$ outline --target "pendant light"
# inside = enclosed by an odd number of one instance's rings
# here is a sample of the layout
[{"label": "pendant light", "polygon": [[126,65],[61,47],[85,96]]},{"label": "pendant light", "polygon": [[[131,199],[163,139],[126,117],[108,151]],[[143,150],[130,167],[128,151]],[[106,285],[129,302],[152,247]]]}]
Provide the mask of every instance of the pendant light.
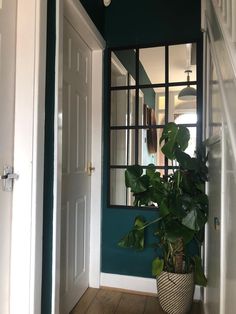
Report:
[{"label": "pendant light", "polygon": [[191,70],[185,70],[185,73],[187,73],[187,87],[184,88],[179,92],[178,97],[179,100],[195,100],[196,98],[196,89],[192,87],[189,85],[190,77],[189,73],[193,73],[192,72]]},{"label": "pendant light", "polygon": [[103,0],[103,2],[106,7],[110,5],[111,1],[112,0]]}]

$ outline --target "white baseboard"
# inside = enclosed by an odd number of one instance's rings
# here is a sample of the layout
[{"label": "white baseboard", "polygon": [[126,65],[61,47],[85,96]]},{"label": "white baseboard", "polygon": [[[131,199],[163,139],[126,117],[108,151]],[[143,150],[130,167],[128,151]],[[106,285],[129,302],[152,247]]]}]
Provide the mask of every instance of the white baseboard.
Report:
[{"label": "white baseboard", "polygon": [[203,305],[203,314],[210,314],[207,306],[204,302]]},{"label": "white baseboard", "polygon": [[156,285],[156,281],[155,279],[139,277],[121,275],[105,273],[101,273],[101,277],[100,284],[101,286],[115,288],[133,291],[146,293],[150,293],[154,294],[157,290]]},{"label": "white baseboard", "polygon": [[[106,273],[101,273],[100,284],[100,286],[119,289],[128,290],[136,292],[155,294],[157,293],[156,280],[151,278],[147,278],[130,276],[121,275]],[[197,286],[195,288],[194,298],[195,300],[199,300],[201,299],[200,288],[201,287]]]}]

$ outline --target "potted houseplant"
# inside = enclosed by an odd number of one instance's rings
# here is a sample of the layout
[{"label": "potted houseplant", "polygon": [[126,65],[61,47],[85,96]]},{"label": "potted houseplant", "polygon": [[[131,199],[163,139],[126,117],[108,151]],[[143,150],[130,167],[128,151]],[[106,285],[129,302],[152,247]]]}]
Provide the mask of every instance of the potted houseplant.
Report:
[{"label": "potted houseplant", "polygon": [[[143,249],[147,244],[145,241],[145,229],[155,226],[155,232],[156,242],[154,247],[159,248],[158,255],[152,262],[152,274],[157,277],[158,294],[161,306],[167,313],[176,314],[187,313],[191,307],[194,289],[194,284],[205,286],[207,282],[202,268],[201,253],[201,247],[204,235],[204,227],[208,217],[208,198],[205,192],[205,183],[207,179],[208,170],[206,164],[206,159],[201,153],[196,153],[196,157],[193,158],[183,151],[188,147],[188,142],[190,138],[189,130],[183,126],[178,126],[174,123],[168,123],[164,129],[160,141],[163,153],[172,163],[173,169],[173,173],[167,176],[162,176],[151,163],[143,173],[143,167],[136,165],[128,167],[125,174],[125,180],[126,186],[130,188],[134,198],[134,205],[139,206],[152,207],[157,213],[156,219],[152,221],[146,221],[144,217],[139,216],[135,218],[134,226],[119,242],[119,246],[127,248]],[[191,252],[189,248],[191,245],[195,244],[195,252]]]}]

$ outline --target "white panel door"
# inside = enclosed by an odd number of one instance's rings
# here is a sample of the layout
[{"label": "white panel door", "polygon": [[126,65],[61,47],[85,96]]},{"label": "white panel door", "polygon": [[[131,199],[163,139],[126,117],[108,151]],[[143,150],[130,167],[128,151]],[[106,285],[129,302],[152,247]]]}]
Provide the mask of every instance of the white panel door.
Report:
[{"label": "white panel door", "polygon": [[[0,174],[2,174],[4,166],[13,164],[13,143],[14,121],[14,101],[15,79],[15,45],[16,9],[16,0],[0,0]],[[3,179],[0,182],[0,313],[9,314],[9,286],[10,264],[10,247],[12,198],[12,192],[4,192],[2,189],[2,185]]]},{"label": "white panel door", "polygon": [[91,113],[91,52],[68,21],[64,18],[63,53],[63,104],[62,157],[62,189],[61,212],[61,262],[60,313],[68,313],[73,307],[88,287],[89,257],[89,236],[90,206],[90,190],[91,178],[87,172],[88,161],[90,161],[91,149],[91,121],[90,117]]},{"label": "white panel door", "polygon": [[222,144],[220,140],[221,136],[222,122],[222,116],[221,112],[222,100],[220,90],[219,81],[217,75],[215,66],[211,58],[213,57],[209,53],[209,67],[208,106],[207,110],[208,114],[207,121],[208,119],[208,131],[207,138],[215,139],[209,147],[209,181],[208,185],[209,205],[209,216],[206,235],[207,241],[206,254],[207,252],[207,264],[206,262],[208,284],[205,290],[205,301],[207,309],[207,313],[219,314],[220,312],[221,278],[221,238],[222,240],[221,227],[217,224],[221,224],[222,180]]}]

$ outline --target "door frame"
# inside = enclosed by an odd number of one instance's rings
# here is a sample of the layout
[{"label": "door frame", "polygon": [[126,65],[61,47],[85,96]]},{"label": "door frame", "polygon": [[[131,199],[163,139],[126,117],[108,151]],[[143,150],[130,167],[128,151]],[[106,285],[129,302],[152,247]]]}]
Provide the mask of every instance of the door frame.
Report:
[{"label": "door frame", "polygon": [[41,288],[42,266],[42,237],[43,215],[43,183],[44,161],[44,130],[45,108],[45,86],[46,64],[46,39],[47,17],[47,2],[42,0],[17,0],[16,50],[15,94],[14,149],[14,170],[20,177],[14,183],[12,210],[11,260],[10,287],[10,314],[24,313],[28,314],[32,313],[41,314]]},{"label": "door frame", "polygon": [[52,313],[59,314],[60,282],[60,239],[61,223],[60,219],[61,211],[61,181],[62,175],[61,171],[62,157],[62,99],[63,77],[63,19],[65,15],[71,21],[76,30],[92,52],[92,138],[91,157],[95,171],[91,178],[91,201],[90,224],[90,245],[89,286],[97,288],[100,286],[101,224],[101,201],[102,179],[102,113],[103,91],[103,52],[105,48],[105,41],[95,26],[80,2],[75,0],[57,0],[56,17],[56,58],[55,81],[56,85],[55,90],[55,105],[54,128],[55,133],[54,148],[54,179],[53,222],[53,240],[52,285]]}]

